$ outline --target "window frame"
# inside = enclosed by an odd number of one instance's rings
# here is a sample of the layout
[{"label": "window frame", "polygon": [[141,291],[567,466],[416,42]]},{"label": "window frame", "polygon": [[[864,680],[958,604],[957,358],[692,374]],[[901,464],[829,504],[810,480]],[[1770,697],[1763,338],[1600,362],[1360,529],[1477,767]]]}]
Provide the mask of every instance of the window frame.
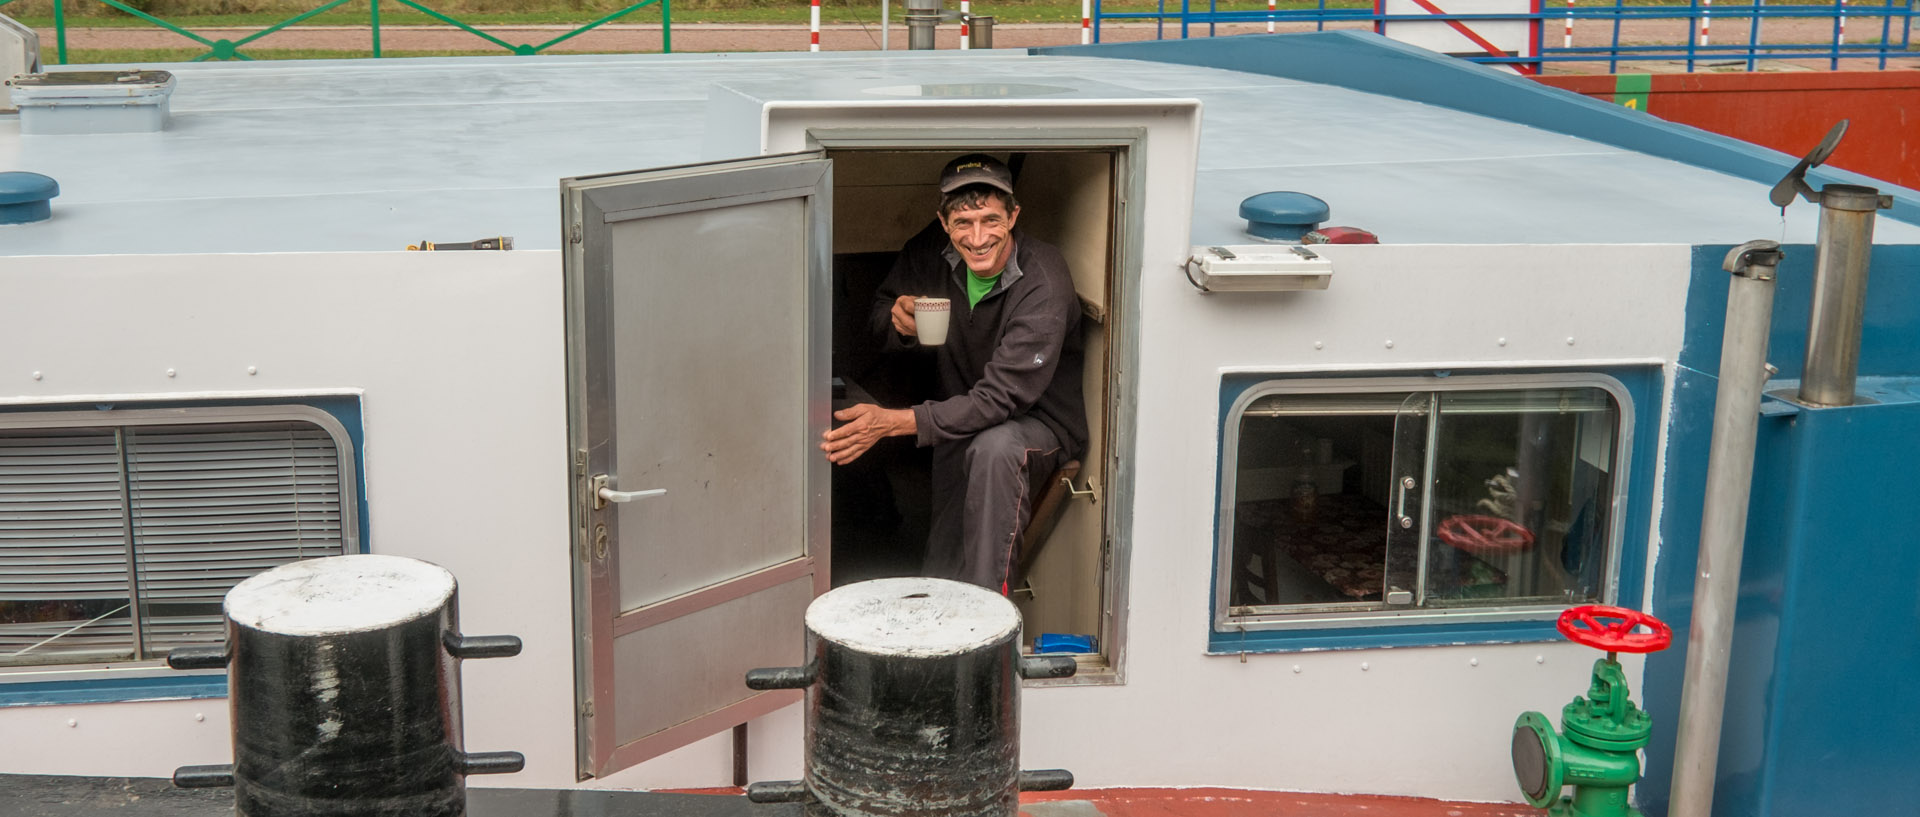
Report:
[{"label": "window frame", "polygon": [[1641,383],[1639,402],[1658,405],[1658,367],[1635,367],[1623,370],[1546,371],[1450,373],[1364,372],[1347,375],[1234,372],[1223,376],[1216,492],[1213,587],[1210,596],[1209,653],[1220,654],[1488,642],[1541,641],[1559,638],[1552,623],[1569,604],[1528,604],[1478,608],[1424,608],[1368,611],[1273,613],[1233,616],[1230,602],[1240,429],[1246,410],[1260,399],[1276,395],[1413,393],[1511,391],[1554,388],[1598,388],[1612,398],[1619,413],[1614,450],[1616,478],[1611,486],[1602,604],[1635,604],[1641,592],[1636,582],[1644,555],[1626,551],[1639,525],[1629,519],[1646,478],[1634,470],[1652,461],[1648,451],[1638,450],[1648,435],[1636,402],[1636,391],[1623,378]]},{"label": "window frame", "polygon": [[[143,402],[127,409],[108,402],[89,407],[36,405],[21,407],[0,407],[0,430],[83,428],[117,428],[151,426],[303,422],[313,425],[331,438],[337,451],[341,499],[342,551],[349,554],[365,552],[362,506],[366,500],[361,479],[361,452],[356,435],[338,415],[318,404],[345,398],[352,407],[353,419],[357,424],[357,395],[326,394],[292,398],[311,402],[288,402],[170,406]],[[225,670],[189,672],[169,669],[163,659],[10,666],[0,666],[0,707],[16,705],[106,702],[188,697],[193,699],[226,695]]]}]

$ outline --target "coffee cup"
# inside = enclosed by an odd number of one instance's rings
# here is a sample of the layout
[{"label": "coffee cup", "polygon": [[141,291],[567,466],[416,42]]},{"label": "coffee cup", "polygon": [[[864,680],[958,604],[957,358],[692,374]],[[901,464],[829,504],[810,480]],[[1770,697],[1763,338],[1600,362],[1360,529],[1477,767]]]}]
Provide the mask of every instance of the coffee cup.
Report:
[{"label": "coffee cup", "polygon": [[948,331],[950,312],[950,299],[942,297],[919,297],[914,300],[914,312],[916,331],[919,344],[926,346],[939,346],[945,343]]}]

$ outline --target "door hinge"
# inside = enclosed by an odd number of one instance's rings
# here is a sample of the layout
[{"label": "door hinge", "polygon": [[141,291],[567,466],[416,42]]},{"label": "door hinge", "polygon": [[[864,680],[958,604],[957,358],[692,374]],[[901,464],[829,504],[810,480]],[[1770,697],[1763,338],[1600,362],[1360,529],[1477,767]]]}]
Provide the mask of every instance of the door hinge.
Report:
[{"label": "door hinge", "polygon": [[582,227],[579,223],[575,223],[569,226],[569,242],[573,244],[580,244],[583,240],[583,232]]},{"label": "door hinge", "polygon": [[592,701],[586,701],[581,708],[581,716],[584,718],[594,718],[594,707]]}]

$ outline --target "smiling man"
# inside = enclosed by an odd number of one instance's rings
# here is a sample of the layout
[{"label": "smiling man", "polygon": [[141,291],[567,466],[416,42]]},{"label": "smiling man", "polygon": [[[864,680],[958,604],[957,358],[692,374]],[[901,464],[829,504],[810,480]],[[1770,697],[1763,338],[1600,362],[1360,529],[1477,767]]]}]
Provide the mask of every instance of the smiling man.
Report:
[{"label": "smiling man", "polygon": [[[1031,515],[1027,486],[1085,450],[1087,431],[1082,384],[1083,354],[1079,305],[1066,262],[1057,248],[1015,230],[1020,213],[1009,168],[990,156],[975,154],[954,159],[942,170],[939,222],[909,241],[876,293],[871,328],[887,352],[929,354],[937,373],[936,399],[901,410],[861,403],[834,414],[844,424],[825,433],[821,447],[833,464],[851,463],[884,437],[912,435],[920,446],[933,446],[932,486],[933,508],[924,574],[964,581],[1005,592],[1016,540]],[[916,297],[945,297],[951,300],[950,326],[944,345],[920,347],[912,304]]]}]

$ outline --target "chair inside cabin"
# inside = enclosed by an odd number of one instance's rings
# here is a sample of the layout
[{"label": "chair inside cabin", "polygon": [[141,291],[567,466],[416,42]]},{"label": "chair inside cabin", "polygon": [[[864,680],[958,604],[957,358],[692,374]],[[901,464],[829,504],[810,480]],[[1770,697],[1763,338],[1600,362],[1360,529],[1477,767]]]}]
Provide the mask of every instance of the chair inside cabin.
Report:
[{"label": "chair inside cabin", "polygon": [[1040,554],[1065,509],[1066,503],[1075,493],[1073,485],[1082,468],[1081,460],[1075,459],[1063,464],[1046,479],[1037,481],[1029,486],[1029,500],[1032,513],[1018,540],[1008,583],[1009,592],[1032,592],[1026,585],[1026,575]]}]

